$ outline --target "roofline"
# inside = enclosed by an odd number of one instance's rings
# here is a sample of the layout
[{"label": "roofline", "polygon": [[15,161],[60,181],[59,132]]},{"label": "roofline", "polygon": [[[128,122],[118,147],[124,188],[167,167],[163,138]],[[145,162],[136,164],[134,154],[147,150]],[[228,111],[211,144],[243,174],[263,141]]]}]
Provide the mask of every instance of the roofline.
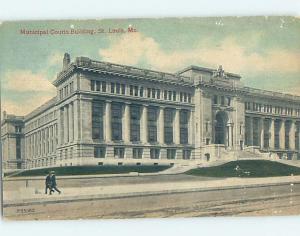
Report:
[{"label": "roofline", "polygon": [[[181,74],[189,70],[191,70],[204,71],[212,73],[217,71],[217,69],[215,69],[203,67],[192,65],[190,66],[189,66],[177,72],[176,74]],[[225,72],[225,76],[226,75],[233,77],[240,78],[242,77],[238,74],[233,73],[229,72]]]},{"label": "roofline", "polygon": [[164,79],[166,80],[160,82],[172,82],[193,84],[193,81],[188,77],[173,73],[158,71],[131,66],[101,61],[92,60],[87,57],[77,57],[75,61],[69,64],[67,68],[63,70],[58,74],[56,79],[51,83],[55,86],[58,86],[60,82],[64,81],[67,76],[73,73],[75,69],[82,69],[84,68],[94,70],[99,72],[99,69],[103,70],[107,70],[112,69],[111,73],[115,71],[118,73],[122,73],[129,76],[142,76],[146,78],[149,77],[154,77]]},{"label": "roofline", "polygon": [[55,106],[57,97],[56,96],[52,98],[47,101],[40,106],[35,109],[25,116],[24,117],[24,121],[26,121],[35,117],[39,115],[45,111],[46,110],[54,106]]}]

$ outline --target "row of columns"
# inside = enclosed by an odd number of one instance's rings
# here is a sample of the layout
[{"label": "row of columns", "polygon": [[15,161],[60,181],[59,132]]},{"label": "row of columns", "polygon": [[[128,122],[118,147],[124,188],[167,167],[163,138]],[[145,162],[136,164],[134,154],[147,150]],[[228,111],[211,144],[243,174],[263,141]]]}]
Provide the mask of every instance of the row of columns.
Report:
[{"label": "row of columns", "polygon": [[72,102],[68,104],[61,107],[58,113],[58,117],[60,134],[58,136],[59,144],[62,145],[68,143],[73,142],[75,138],[75,130],[76,132],[75,125],[77,121],[78,123],[78,118],[76,113],[74,111],[74,103]]},{"label": "row of columns", "polygon": [[[148,105],[142,105],[140,120],[140,140],[143,144],[148,142]],[[124,142],[130,142],[130,103],[124,103],[124,107],[122,121],[122,133],[123,137],[122,138]],[[104,126],[104,138],[106,142],[112,141],[111,122],[111,105],[112,101],[105,101]],[[164,112],[165,107],[160,106],[159,108],[157,119],[157,142],[161,144],[165,144],[164,135]],[[173,144],[180,144],[180,109],[176,108],[175,113],[173,119]],[[188,143],[192,143],[192,138],[191,119],[192,115],[190,110],[188,126]]]},{"label": "row of columns", "polygon": [[[246,118],[249,120],[245,123],[248,126],[246,134],[247,136],[247,146],[253,146],[255,142],[254,141],[253,132],[254,134],[254,119],[258,119],[258,136],[259,140],[258,141],[258,145],[262,148],[267,148],[276,149],[274,148],[296,150],[296,131],[299,132],[299,129],[296,129],[296,120],[290,120],[271,118],[255,118],[250,116]],[[268,132],[268,145],[264,143],[265,141],[265,132]],[[286,133],[288,133],[288,147],[286,147]],[[275,122],[279,122],[279,128],[280,129],[276,130]],[[267,127],[268,128],[266,131],[265,122],[266,121],[268,122]],[[279,146],[276,148],[276,141],[279,142]],[[298,132],[298,137],[300,134]]]},{"label": "row of columns", "polygon": [[56,151],[56,124],[52,124],[38,130],[33,133],[26,135],[25,140],[25,156],[28,157],[38,157],[47,155]]}]

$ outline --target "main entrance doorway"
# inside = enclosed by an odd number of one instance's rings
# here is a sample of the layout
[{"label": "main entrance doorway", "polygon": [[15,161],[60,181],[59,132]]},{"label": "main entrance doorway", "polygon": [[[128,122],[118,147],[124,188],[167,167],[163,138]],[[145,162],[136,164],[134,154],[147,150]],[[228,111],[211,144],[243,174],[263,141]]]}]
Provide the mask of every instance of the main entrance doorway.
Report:
[{"label": "main entrance doorway", "polygon": [[228,132],[227,127],[228,117],[226,113],[224,112],[219,112],[216,114],[215,131],[215,144],[220,144],[227,145],[228,142],[227,141]]}]

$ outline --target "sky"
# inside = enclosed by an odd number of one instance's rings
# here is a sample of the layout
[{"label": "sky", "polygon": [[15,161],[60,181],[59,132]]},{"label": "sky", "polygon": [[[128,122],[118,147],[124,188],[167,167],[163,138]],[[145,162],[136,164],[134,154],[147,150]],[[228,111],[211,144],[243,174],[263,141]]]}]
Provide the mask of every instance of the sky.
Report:
[{"label": "sky", "polygon": [[[77,56],[86,56],[92,59],[174,73],[190,65],[196,65],[204,67],[215,68],[222,64],[224,71],[240,74],[245,85],[251,87],[300,95],[300,17],[235,17],[183,18],[131,19],[122,19],[41,21],[0,22],[0,69],[2,108],[10,114],[25,115],[51,98],[56,95],[56,88],[51,84],[62,67],[62,59],[65,52],[70,53],[72,62]],[[51,30],[87,30],[92,29],[104,33],[90,34],[50,34]],[[21,29],[30,30],[48,30],[49,35],[25,35],[20,33]],[[126,29],[130,26],[138,31],[131,33],[108,33],[109,29]]]}]

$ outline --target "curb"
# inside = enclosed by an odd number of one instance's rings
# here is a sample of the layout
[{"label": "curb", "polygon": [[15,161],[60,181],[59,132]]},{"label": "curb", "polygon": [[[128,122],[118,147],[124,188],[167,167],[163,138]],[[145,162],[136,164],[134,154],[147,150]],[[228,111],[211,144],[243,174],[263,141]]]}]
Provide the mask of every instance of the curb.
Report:
[{"label": "curb", "polygon": [[280,183],[259,184],[241,185],[221,187],[196,188],[186,189],[179,189],[160,191],[138,192],[127,193],[115,194],[100,194],[81,196],[72,196],[61,199],[53,199],[41,201],[38,199],[24,200],[21,202],[8,202],[3,204],[3,207],[25,206],[49,204],[60,203],[79,202],[83,201],[100,200],[113,199],[128,198],[146,196],[153,196],[169,194],[180,194],[196,192],[201,192],[218,191],[238,189],[246,188],[250,189],[251,188],[257,188],[275,186],[281,186],[293,184],[300,184],[300,181],[292,182],[294,181],[288,181]]}]

